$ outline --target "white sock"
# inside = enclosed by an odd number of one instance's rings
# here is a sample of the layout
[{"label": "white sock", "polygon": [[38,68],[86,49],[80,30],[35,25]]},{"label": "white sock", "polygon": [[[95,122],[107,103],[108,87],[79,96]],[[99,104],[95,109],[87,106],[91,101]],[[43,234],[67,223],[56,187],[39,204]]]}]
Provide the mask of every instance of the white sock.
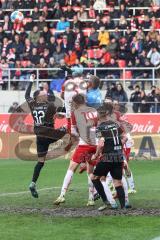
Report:
[{"label": "white sock", "polygon": [[105,182],[107,181],[101,181],[102,185],[103,185],[104,191],[110,204],[113,205],[111,204],[116,204],[116,202],[113,197],[110,189],[107,183]]},{"label": "white sock", "polygon": [[125,177],[123,175],[122,180],[122,182],[125,194],[125,201],[128,202],[129,202],[128,193],[128,185]]},{"label": "white sock", "polygon": [[67,191],[72,179],[72,177],[74,173],[72,170],[67,170],[67,172],[64,179],[61,191],[61,196],[65,196],[66,192]]},{"label": "white sock", "polygon": [[132,171],[131,173],[131,176],[129,177],[127,177],[128,184],[130,189],[132,190],[136,188],[135,187]]},{"label": "white sock", "polygon": [[88,181],[89,195],[89,200],[93,200],[94,198],[94,186],[91,180],[89,174],[88,177]]},{"label": "white sock", "polygon": [[112,177],[109,172],[106,178],[106,182],[109,186],[110,185],[114,182],[113,181]]}]

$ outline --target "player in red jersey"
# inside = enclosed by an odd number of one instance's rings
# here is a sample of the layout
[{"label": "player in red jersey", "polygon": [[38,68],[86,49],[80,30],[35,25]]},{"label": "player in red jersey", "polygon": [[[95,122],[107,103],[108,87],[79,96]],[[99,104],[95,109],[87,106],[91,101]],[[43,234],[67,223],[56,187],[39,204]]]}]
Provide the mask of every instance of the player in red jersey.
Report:
[{"label": "player in red jersey", "polygon": [[[82,94],[78,94],[73,97],[73,104],[75,109],[72,115],[72,126],[71,133],[74,135],[79,136],[79,143],[73,155],[68,169],[64,179],[60,195],[54,203],[58,205],[61,203],[65,202],[65,195],[71,181],[74,173],[82,162],[87,162],[88,164],[88,174],[90,174],[93,170],[94,165],[96,164],[96,161],[91,164],[89,164],[92,156],[96,151],[96,136],[95,132],[97,123],[97,113],[96,109],[89,107],[85,104],[85,98]],[[88,175],[89,191],[89,200],[88,205],[94,205],[93,196],[94,186]],[[107,192],[107,197],[111,205],[113,204],[114,200],[110,191],[108,187]]]},{"label": "player in red jersey", "polygon": [[72,123],[71,133],[76,136],[79,137],[79,143],[77,148],[76,148],[69,165],[69,167],[65,176],[62,187],[60,196],[57,199],[54,203],[57,205],[61,203],[65,202],[65,195],[71,181],[74,173],[82,162],[88,161],[88,159],[91,159],[92,154],[94,154],[96,150],[95,128],[97,121],[97,113],[96,109],[89,107],[86,106],[85,102],[85,98],[82,94],[78,94],[73,97],[73,106],[75,109],[73,113],[72,114],[72,119],[73,125]]}]

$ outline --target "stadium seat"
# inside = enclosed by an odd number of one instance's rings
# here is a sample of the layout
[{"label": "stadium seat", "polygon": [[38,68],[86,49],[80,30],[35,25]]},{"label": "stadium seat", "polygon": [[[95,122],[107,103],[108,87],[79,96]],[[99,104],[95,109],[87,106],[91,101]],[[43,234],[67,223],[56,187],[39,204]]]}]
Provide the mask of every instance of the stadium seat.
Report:
[{"label": "stadium seat", "polygon": [[132,72],[130,71],[126,71],[121,74],[121,79],[124,80],[131,80],[132,78]]},{"label": "stadium seat", "polygon": [[119,68],[125,68],[126,66],[126,61],[124,60],[118,60],[118,64]]},{"label": "stadium seat", "polygon": [[85,37],[89,37],[91,32],[91,28],[84,28],[83,31]]}]

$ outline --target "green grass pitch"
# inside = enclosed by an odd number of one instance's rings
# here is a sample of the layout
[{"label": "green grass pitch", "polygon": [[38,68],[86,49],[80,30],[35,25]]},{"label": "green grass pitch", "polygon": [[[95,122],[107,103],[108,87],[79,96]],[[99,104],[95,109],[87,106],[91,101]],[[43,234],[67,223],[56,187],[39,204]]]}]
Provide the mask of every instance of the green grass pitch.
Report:
[{"label": "green grass pitch", "polygon": [[[111,240],[151,240],[160,235],[160,218],[155,216],[104,216],[82,217],[62,217],[48,216],[37,213],[9,213],[8,209],[12,209],[21,208],[19,209],[37,208],[42,209],[47,208],[49,209],[56,208],[52,203],[59,194],[64,175],[68,166],[69,160],[60,160],[48,161],[41,174],[38,184],[38,189],[43,189],[40,193],[39,199],[33,199],[27,191],[35,162],[26,162],[18,160],[0,160],[0,239],[7,240],[16,240],[20,239],[27,240],[52,240],[62,240],[66,239],[73,240],[100,240],[104,239]],[[137,194],[130,196],[130,203],[136,208],[153,208],[157,209],[160,208],[160,161],[132,161],[130,165],[134,174],[136,184]],[[62,208],[85,208],[88,196],[87,179],[85,172],[81,175],[77,173],[74,177],[71,185],[70,190],[66,196],[66,202]],[[96,204],[95,209],[101,204],[100,199]]]}]

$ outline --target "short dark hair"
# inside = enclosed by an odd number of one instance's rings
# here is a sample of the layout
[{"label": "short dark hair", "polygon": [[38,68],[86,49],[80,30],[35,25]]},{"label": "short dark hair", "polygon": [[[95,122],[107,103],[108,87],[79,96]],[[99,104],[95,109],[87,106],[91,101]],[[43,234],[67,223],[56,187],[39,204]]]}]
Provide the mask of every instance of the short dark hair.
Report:
[{"label": "short dark hair", "polygon": [[91,74],[90,78],[93,88],[93,89],[97,89],[99,87],[100,83],[100,78],[96,76],[92,75]]},{"label": "short dark hair", "polygon": [[107,115],[111,115],[113,112],[113,104],[111,103],[103,103],[103,105],[99,107],[97,111],[98,111],[100,117],[105,117]]},{"label": "short dark hair", "polygon": [[40,90],[36,90],[33,94],[33,99],[34,97],[35,101],[40,92]]},{"label": "short dark hair", "polygon": [[78,104],[78,105],[86,103],[85,102],[85,96],[82,94],[76,94],[75,97],[74,95],[72,99],[74,103]]}]

